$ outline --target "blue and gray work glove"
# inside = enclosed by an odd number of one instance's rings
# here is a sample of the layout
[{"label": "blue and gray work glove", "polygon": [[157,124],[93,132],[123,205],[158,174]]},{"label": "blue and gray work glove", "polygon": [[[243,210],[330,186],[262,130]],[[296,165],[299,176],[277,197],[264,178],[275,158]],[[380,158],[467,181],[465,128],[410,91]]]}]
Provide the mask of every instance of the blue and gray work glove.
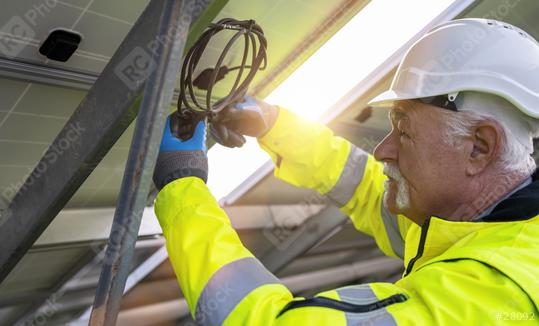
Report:
[{"label": "blue and gray work glove", "polygon": [[241,147],[246,141],[243,136],[260,137],[264,135],[273,127],[278,116],[279,109],[276,107],[250,96],[245,96],[243,102],[237,103],[222,110],[213,119],[210,128],[210,132],[214,139],[223,146],[232,147]]},{"label": "blue and gray work glove", "polygon": [[206,154],[206,123],[204,119],[195,117],[189,122],[193,124],[194,132],[190,138],[185,140],[180,139],[174,134],[178,135],[178,127],[184,124],[176,111],[166,118],[166,123],[154,172],[153,179],[156,187],[160,190],[169,183],[177,179],[185,177],[194,176],[198,177],[206,183],[208,174],[208,162]]}]

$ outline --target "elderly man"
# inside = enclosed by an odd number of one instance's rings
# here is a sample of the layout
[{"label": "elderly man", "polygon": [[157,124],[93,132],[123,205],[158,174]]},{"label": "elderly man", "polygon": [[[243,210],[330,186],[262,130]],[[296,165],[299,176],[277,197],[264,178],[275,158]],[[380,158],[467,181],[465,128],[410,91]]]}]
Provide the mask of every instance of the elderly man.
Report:
[{"label": "elderly man", "polygon": [[373,105],[390,107],[391,131],[371,156],[342,138],[336,137],[325,126],[305,121],[286,110],[252,99],[223,113],[226,118],[216,128],[220,141],[226,144],[244,134],[258,137],[261,147],[269,153],[275,164],[275,176],[296,186],[312,188],[327,196],[349,216],[357,229],[373,236],[383,253],[403,259],[405,268],[404,277],[395,283],[373,283],[345,287],[321,293],[311,298],[296,298],[243,246],[225,214],[206,187],[207,166],[204,149],[204,122],[200,122],[196,135],[184,143],[171,136],[168,122],[154,177],[157,186],[161,189],[156,201],[156,211],[165,235],[170,259],[193,316],[202,325],[351,325],[364,324],[389,325],[430,325],[539,324],[539,186],[532,154],[532,138],[539,135],[539,45],[531,36],[513,26],[499,22],[474,19],[448,22],[429,32],[408,51],[399,67],[390,90],[373,99]]}]

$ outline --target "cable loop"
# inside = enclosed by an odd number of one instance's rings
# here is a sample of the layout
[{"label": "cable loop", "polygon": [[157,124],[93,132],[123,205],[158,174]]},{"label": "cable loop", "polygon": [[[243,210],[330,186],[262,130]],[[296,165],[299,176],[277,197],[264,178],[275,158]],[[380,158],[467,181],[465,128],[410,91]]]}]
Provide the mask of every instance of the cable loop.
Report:
[{"label": "cable loop", "polygon": [[[258,70],[264,70],[267,65],[267,42],[262,29],[254,20],[245,20],[241,21],[230,18],[225,18],[215,23],[210,24],[187,53],[182,65],[180,76],[180,94],[177,105],[178,112],[183,115],[196,113],[210,120],[213,116],[226,107],[241,100],[246,93]],[[209,81],[207,87],[205,97],[197,96],[193,82],[196,79],[193,75],[204,52],[212,37],[224,30],[233,30],[237,31],[225,45],[214,67],[208,70]],[[224,74],[234,70],[238,70],[235,80],[227,96],[216,100],[213,95],[213,90],[216,83],[224,78]],[[229,68],[223,63],[233,45],[240,39],[243,39],[243,45],[242,57],[240,65]]]}]

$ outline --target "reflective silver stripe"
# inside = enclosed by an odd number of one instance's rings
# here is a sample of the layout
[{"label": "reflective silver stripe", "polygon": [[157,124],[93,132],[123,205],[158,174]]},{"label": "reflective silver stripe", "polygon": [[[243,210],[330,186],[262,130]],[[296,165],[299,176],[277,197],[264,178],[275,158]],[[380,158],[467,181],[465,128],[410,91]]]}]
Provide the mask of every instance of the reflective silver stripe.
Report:
[{"label": "reflective silver stripe", "polygon": [[[368,325],[395,326],[397,325],[392,315],[388,312],[386,308],[382,308],[371,312],[363,313],[353,313],[345,312],[345,316],[347,321],[347,325]],[[341,301],[361,305],[368,304],[379,301],[369,285],[365,284],[352,286],[341,288],[336,290],[339,295]]]},{"label": "reflective silver stripe", "polygon": [[379,326],[398,326],[393,316],[385,309],[380,309],[380,310],[370,313],[361,314],[357,314],[347,313],[346,316],[347,321],[347,325],[361,326],[365,326],[369,325],[370,326],[374,325]]},{"label": "reflective silver stripe", "polygon": [[330,199],[339,207],[346,205],[351,199],[356,189],[359,185],[363,177],[368,157],[368,153],[353,145],[351,145],[351,149],[344,167],[339,179],[333,188],[327,193],[327,197]]},{"label": "reflective silver stripe", "polygon": [[391,213],[386,209],[382,203],[381,208],[381,214],[387,235],[394,253],[400,258],[404,260],[404,253],[405,243],[399,229],[397,216]]},{"label": "reflective silver stripe", "polygon": [[378,299],[368,284],[362,284],[358,285],[350,286],[340,288],[336,290],[341,300],[344,301],[355,304],[368,304],[379,300]]},{"label": "reflective silver stripe", "polygon": [[196,307],[195,319],[199,325],[221,325],[227,317],[241,300],[256,288],[266,284],[282,283],[272,274],[255,258],[250,257],[238,260],[221,267],[210,279],[201,294]]}]

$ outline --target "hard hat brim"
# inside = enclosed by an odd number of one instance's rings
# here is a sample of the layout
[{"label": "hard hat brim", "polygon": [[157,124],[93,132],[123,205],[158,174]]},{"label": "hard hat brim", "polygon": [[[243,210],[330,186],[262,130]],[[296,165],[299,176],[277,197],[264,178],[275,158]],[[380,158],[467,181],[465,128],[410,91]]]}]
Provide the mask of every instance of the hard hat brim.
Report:
[{"label": "hard hat brim", "polygon": [[416,99],[417,95],[406,94],[398,93],[393,90],[389,90],[380,94],[371,100],[368,104],[373,107],[390,107],[393,102],[401,100],[407,100]]},{"label": "hard hat brim", "polygon": [[[397,92],[393,90],[388,90],[371,99],[368,103],[369,106],[376,107],[384,107],[386,108],[391,107],[393,102],[403,100],[412,100],[420,98],[441,95],[440,93],[426,94],[420,97],[416,94],[406,94],[401,92]],[[539,112],[530,109],[526,106],[514,100],[505,92],[495,92],[491,90],[478,88],[474,89],[469,88],[466,90],[472,91],[488,93],[496,95],[506,99],[514,105],[525,114],[535,119],[539,119]],[[451,92],[455,92],[459,90],[451,90]]]}]

